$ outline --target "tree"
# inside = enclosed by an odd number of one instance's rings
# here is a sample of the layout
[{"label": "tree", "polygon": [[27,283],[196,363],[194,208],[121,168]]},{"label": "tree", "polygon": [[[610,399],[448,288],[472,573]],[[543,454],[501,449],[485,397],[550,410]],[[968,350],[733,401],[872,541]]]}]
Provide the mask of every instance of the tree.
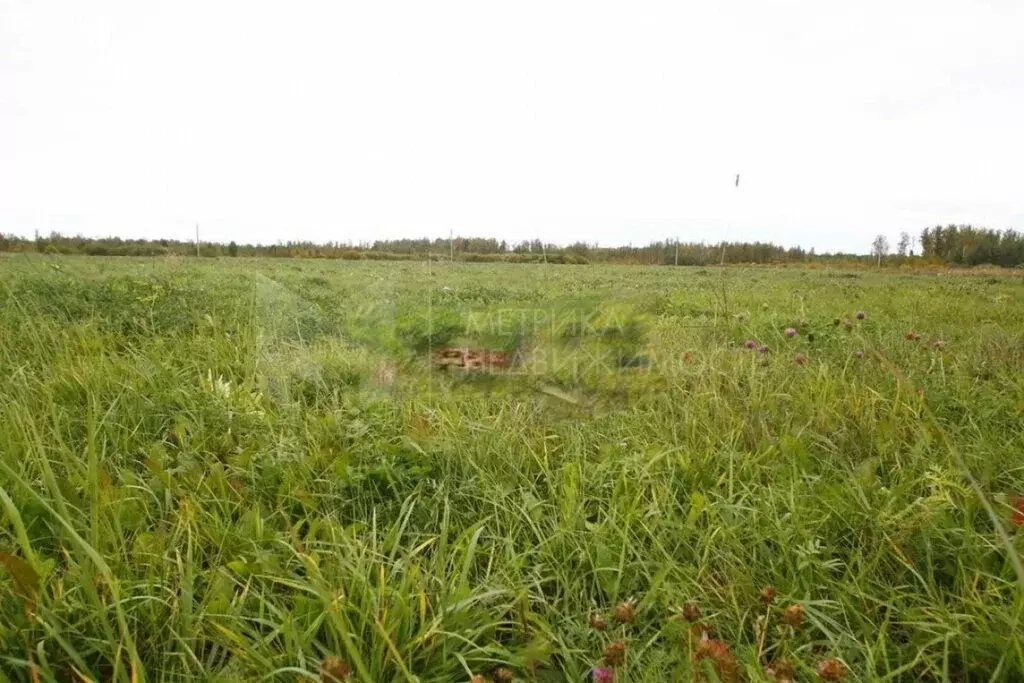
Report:
[{"label": "tree", "polygon": [[230,257],[237,257],[238,253],[238,247],[235,241],[231,241],[228,246],[228,252]]},{"label": "tree", "polygon": [[909,233],[905,231],[900,233],[900,238],[897,247],[897,254],[902,257],[906,257],[911,243],[911,237]]},{"label": "tree", "polygon": [[888,240],[885,236],[880,234],[872,241],[872,255],[876,256],[878,260],[878,264],[880,267],[882,259],[889,252],[889,244]]}]

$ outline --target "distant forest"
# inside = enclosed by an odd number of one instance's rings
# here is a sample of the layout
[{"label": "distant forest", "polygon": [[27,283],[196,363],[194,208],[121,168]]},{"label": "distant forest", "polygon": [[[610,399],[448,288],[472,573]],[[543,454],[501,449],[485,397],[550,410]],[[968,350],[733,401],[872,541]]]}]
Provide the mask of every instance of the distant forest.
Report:
[{"label": "distant forest", "polygon": [[[966,225],[950,225],[924,229],[918,241],[903,232],[893,254],[885,236],[876,237],[869,254],[817,253],[797,247],[787,248],[770,243],[727,242],[715,244],[667,241],[653,242],[645,246],[604,247],[583,242],[562,246],[534,240],[511,244],[491,238],[458,237],[454,238],[382,240],[364,244],[289,242],[271,245],[200,242],[198,252],[200,257],[263,257],[362,260],[423,260],[427,258],[471,262],[543,262],[569,264],[605,263],[658,265],[769,264],[792,264],[813,261],[831,263],[989,265],[1016,267],[1024,265],[1024,234],[1011,230],[994,230]],[[29,252],[107,256],[197,256],[196,242],[67,236],[56,233],[31,239],[0,233],[0,252]]]}]

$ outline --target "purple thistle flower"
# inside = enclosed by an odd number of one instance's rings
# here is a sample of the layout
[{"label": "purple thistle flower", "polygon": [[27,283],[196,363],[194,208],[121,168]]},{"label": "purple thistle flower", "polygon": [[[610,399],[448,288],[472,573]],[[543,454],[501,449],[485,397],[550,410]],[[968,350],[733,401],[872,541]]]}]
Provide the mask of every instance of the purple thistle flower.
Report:
[{"label": "purple thistle flower", "polygon": [[856,318],[859,320],[863,320],[866,316],[865,312],[859,310],[856,314]]},{"label": "purple thistle flower", "polygon": [[599,666],[598,667],[594,667],[592,671],[594,683],[612,683],[614,680],[614,671],[612,668]]},{"label": "purple thistle flower", "polygon": [[753,349],[757,347],[757,343],[756,341],[752,339],[748,339],[745,343],[745,347],[748,349]]},{"label": "purple thistle flower", "polygon": [[785,330],[785,334],[789,337],[793,337],[797,335],[797,330],[794,328],[790,327]]},{"label": "purple thistle flower", "polygon": [[758,350],[759,352],[763,354],[767,354],[769,351],[769,347],[766,345],[761,345]]},{"label": "purple thistle flower", "polygon": [[856,350],[854,354],[856,358],[863,358],[865,353],[861,350]]}]

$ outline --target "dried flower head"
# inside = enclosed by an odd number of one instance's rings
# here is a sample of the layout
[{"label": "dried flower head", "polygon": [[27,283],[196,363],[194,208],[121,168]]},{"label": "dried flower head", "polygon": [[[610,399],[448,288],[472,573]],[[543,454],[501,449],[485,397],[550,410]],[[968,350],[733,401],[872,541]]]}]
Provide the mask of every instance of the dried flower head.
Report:
[{"label": "dried flower head", "polygon": [[620,640],[609,643],[605,648],[603,654],[605,663],[612,667],[620,666],[624,663],[626,654],[627,646],[625,642]]},{"label": "dried flower head", "polygon": [[332,683],[345,681],[351,676],[351,672],[347,663],[343,660],[335,656],[327,656],[321,661],[320,668],[321,679],[322,683]]},{"label": "dried flower head", "polygon": [[934,347],[935,348],[940,350],[945,348],[947,344],[947,342],[943,340],[936,340],[933,345]]},{"label": "dried flower head", "polygon": [[921,335],[912,329],[905,334],[905,340],[916,341],[921,338]]},{"label": "dried flower head", "polygon": [[862,320],[866,318],[866,315],[864,311],[859,311],[856,313],[856,317],[858,320]]},{"label": "dried flower head", "polygon": [[613,616],[616,621],[623,623],[632,623],[635,619],[636,598],[631,598],[618,604],[614,609]]},{"label": "dried flower head", "polygon": [[476,674],[470,678],[470,683],[487,683],[487,679],[481,674]]},{"label": "dried flower head", "polygon": [[853,329],[853,323],[848,320],[844,320],[843,325],[845,330],[849,331]]},{"label": "dried flower head", "polygon": [[841,681],[846,677],[847,671],[846,665],[840,660],[836,659],[827,659],[820,662],[817,668],[817,675],[822,679],[828,681]]},{"label": "dried flower head", "polygon": [[1014,495],[1009,499],[1013,507],[1013,512],[1011,516],[1011,522],[1016,526],[1024,526],[1024,497]]},{"label": "dried flower head", "polygon": [[794,355],[794,362],[801,365],[807,363],[807,358],[805,354],[799,352]]},{"label": "dried flower head", "polygon": [[492,672],[492,677],[495,683],[512,683],[515,677],[513,671],[506,667],[499,667]]},{"label": "dried flower head", "polygon": [[766,345],[761,345],[758,350],[759,352],[763,354],[767,354],[770,350],[768,346]]},{"label": "dried flower head", "polygon": [[744,346],[748,349],[754,349],[758,346],[756,341],[752,339],[749,339],[745,341]]},{"label": "dried flower head", "polygon": [[701,612],[698,603],[693,601],[689,601],[683,604],[681,612],[684,619],[689,622],[697,622],[701,617]]},{"label": "dried flower head", "polygon": [[803,606],[799,604],[792,604],[785,609],[781,618],[782,622],[794,628],[798,628],[802,626],[805,614],[805,610]]},{"label": "dried flower head", "polygon": [[839,318],[835,318],[833,321],[833,325],[837,327],[841,324],[841,320]]},{"label": "dried flower head", "polygon": [[614,669],[607,667],[598,666],[593,668],[592,675],[594,683],[612,683],[614,680]]},{"label": "dried flower head", "polygon": [[859,359],[864,357],[864,353],[862,350],[858,350],[854,352],[854,356]]},{"label": "dried flower head", "polygon": [[596,630],[603,631],[607,629],[607,623],[603,615],[599,613],[592,613],[589,618],[589,625]]},{"label": "dried flower head", "polygon": [[709,637],[712,633],[712,628],[709,624],[702,622],[696,622],[691,625],[690,631],[692,635],[698,638],[702,638]]},{"label": "dried flower head", "polygon": [[775,599],[777,595],[776,589],[771,585],[767,585],[762,588],[760,593],[761,599],[766,603],[772,603]]},{"label": "dried flower head", "polygon": [[765,667],[765,672],[768,677],[778,683],[793,683],[795,676],[795,669],[791,661],[783,659],[774,661]]},{"label": "dried flower head", "polygon": [[727,644],[720,640],[709,638],[705,636],[699,642],[693,654],[693,660],[698,661],[708,659],[712,661],[719,678],[725,681],[740,681],[740,667],[735,657]]},{"label": "dried flower head", "polygon": [[798,331],[794,328],[790,327],[785,330],[785,332],[786,336],[791,337],[792,337],[796,336],[797,332]]}]

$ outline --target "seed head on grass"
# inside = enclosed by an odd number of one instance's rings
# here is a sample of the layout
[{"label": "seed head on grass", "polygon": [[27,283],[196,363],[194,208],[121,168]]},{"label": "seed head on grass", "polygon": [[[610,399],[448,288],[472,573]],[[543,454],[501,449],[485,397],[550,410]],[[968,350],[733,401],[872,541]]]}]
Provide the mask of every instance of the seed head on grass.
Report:
[{"label": "seed head on grass", "polygon": [[690,601],[684,604],[681,611],[683,618],[690,623],[698,621],[701,617],[701,612],[698,603]]},{"label": "seed head on grass", "polygon": [[693,636],[700,638],[710,637],[712,631],[712,626],[704,622],[694,622],[691,626],[690,631]]},{"label": "seed head on grass", "polygon": [[909,341],[917,341],[922,337],[919,333],[913,330],[909,330],[905,335],[905,339]]},{"label": "seed head on grass", "polygon": [[695,663],[708,658],[712,662],[720,680],[728,682],[739,681],[741,676],[739,665],[729,646],[721,640],[705,637],[701,639],[694,652],[693,657]]},{"label": "seed head on grass", "polygon": [[620,666],[624,663],[626,654],[627,646],[625,641],[618,640],[610,643],[604,648],[603,657],[606,664],[611,667],[616,667]]},{"label": "seed head on grass", "polygon": [[321,679],[322,683],[339,683],[348,679],[352,675],[349,667],[345,661],[335,656],[328,656],[323,659],[320,666]]},{"label": "seed head on grass", "polygon": [[1013,512],[1011,516],[1011,523],[1015,526],[1019,527],[1024,526],[1024,497],[1013,495],[1010,500],[1013,507]]},{"label": "seed head on grass", "polygon": [[782,622],[794,628],[794,629],[799,628],[803,625],[805,614],[805,610],[803,606],[799,604],[792,604],[785,609],[781,618]]},{"label": "seed head on grass", "polygon": [[760,594],[761,600],[767,604],[772,603],[775,599],[777,595],[776,589],[771,585],[767,585],[762,588]]},{"label": "seed head on grass", "polygon": [[841,660],[835,659],[827,659],[820,662],[817,668],[817,673],[818,677],[826,681],[841,681],[846,677],[847,671],[847,667]]},{"label": "seed head on grass", "polygon": [[947,342],[943,340],[936,340],[933,345],[935,349],[941,350],[945,348],[947,344]]},{"label": "seed head on grass", "polygon": [[607,627],[607,623],[603,615],[599,613],[592,613],[589,618],[589,625],[597,631],[605,631]]},{"label": "seed head on grass", "polygon": [[493,671],[492,676],[494,683],[512,683],[515,676],[513,671],[506,667],[499,667]]},{"label": "seed head on grass", "polygon": [[620,603],[615,607],[613,615],[615,620],[621,623],[632,623],[635,619],[636,598],[631,598]]},{"label": "seed head on grass", "polygon": [[765,667],[765,672],[769,679],[773,680],[777,683],[793,683],[795,676],[795,669],[791,661],[784,659],[772,662]]}]

